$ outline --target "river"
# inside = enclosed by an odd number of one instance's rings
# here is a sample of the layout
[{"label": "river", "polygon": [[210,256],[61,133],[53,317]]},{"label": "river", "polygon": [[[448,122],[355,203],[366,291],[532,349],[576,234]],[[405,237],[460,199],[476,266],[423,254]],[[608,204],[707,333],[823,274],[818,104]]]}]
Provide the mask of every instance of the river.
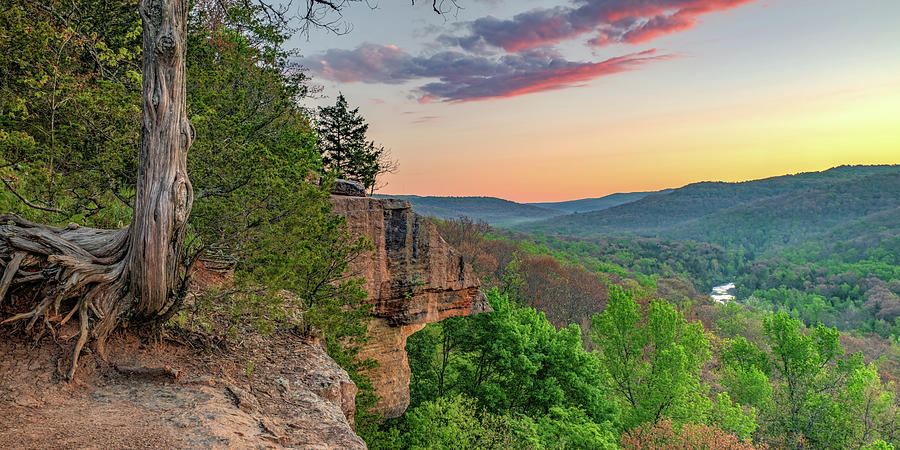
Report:
[{"label": "river", "polygon": [[713,287],[710,295],[713,300],[720,303],[726,303],[735,299],[734,295],[736,287],[733,281],[729,283]]}]

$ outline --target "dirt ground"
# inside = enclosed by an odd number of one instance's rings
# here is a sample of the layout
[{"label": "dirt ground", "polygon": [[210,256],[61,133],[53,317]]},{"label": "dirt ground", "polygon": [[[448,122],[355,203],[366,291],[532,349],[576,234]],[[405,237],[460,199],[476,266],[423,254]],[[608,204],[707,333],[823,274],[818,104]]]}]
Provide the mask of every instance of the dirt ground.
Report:
[{"label": "dirt ground", "polygon": [[129,448],[152,449],[193,448],[365,448],[361,440],[353,433],[345,416],[351,415],[355,386],[316,343],[303,342],[290,334],[270,336],[248,336],[230,349],[211,351],[173,339],[147,343],[134,336],[122,333],[112,337],[105,360],[89,350],[83,355],[73,382],[63,381],[70,360],[74,330],[59,330],[56,336],[46,336],[36,343],[14,326],[0,329],[0,448]]}]

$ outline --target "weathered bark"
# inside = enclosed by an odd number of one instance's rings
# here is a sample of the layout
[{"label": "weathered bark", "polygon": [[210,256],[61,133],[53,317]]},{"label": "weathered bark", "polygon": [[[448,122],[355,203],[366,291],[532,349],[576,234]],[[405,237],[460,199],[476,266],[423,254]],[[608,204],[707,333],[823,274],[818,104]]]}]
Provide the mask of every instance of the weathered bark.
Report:
[{"label": "weathered bark", "polygon": [[[13,215],[0,215],[0,266],[4,267],[0,281],[0,304],[8,297],[16,297],[32,309],[8,318],[2,324],[29,319],[25,329],[30,330],[40,318],[46,327],[65,324],[77,311],[80,322],[80,331],[68,377],[72,377],[81,350],[91,334],[101,354],[106,339],[113,330],[127,321],[131,323],[153,322],[171,307],[170,299],[177,280],[178,264],[194,193],[186,172],[186,154],[193,140],[193,129],[186,116],[185,53],[188,0],[141,0],[140,11],[143,21],[143,110],[140,158],[133,221],[128,227],[117,230],[101,230],[77,226],[53,227],[35,224]],[[73,299],[77,299],[63,318],[60,308]]]},{"label": "weathered bark", "polygon": [[130,273],[130,289],[137,299],[135,314],[141,318],[152,319],[166,308],[169,295],[175,285],[178,259],[194,194],[186,171],[186,155],[195,135],[186,115],[185,62],[186,33],[188,0],[143,0],[140,9],[143,21],[143,110],[141,152],[133,221],[131,225],[131,250],[128,255],[128,269]]}]

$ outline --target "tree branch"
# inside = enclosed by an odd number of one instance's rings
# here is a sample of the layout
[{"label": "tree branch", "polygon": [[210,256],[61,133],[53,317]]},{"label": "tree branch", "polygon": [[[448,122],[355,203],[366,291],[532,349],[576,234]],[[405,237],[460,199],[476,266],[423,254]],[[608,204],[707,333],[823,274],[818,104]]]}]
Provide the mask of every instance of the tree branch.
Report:
[{"label": "tree branch", "polygon": [[49,212],[53,212],[67,215],[68,213],[58,208],[41,206],[31,202],[24,197],[15,190],[12,186],[9,180],[5,179],[7,178],[0,177],[6,187],[17,197],[24,203],[28,206],[32,208]]}]

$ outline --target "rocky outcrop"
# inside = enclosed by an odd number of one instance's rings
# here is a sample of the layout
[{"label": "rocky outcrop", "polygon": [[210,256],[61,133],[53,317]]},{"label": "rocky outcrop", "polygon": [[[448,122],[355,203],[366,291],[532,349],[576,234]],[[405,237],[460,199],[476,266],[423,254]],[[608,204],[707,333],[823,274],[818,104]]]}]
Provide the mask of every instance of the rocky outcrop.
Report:
[{"label": "rocky outcrop", "polygon": [[489,307],[483,294],[479,289],[479,280],[457,252],[440,237],[434,224],[429,220],[414,213],[407,200],[369,198],[360,196],[332,195],[333,212],[346,216],[352,233],[370,238],[375,248],[372,258],[359,258],[351,263],[351,275],[365,277],[370,301],[373,305],[376,317],[370,324],[370,340],[360,356],[374,358],[380,366],[369,374],[381,400],[375,407],[386,419],[402,415],[409,403],[409,387],[410,372],[405,345],[408,337],[428,324],[454,316],[462,316],[488,311]]},{"label": "rocky outcrop", "polygon": [[240,347],[227,354],[200,353],[184,346],[161,343],[148,346],[127,335],[110,342],[110,353],[105,361],[90,352],[82,357],[76,382],[66,383],[61,379],[68,355],[56,341],[46,339],[34,348],[32,341],[4,339],[0,344],[0,448],[137,448],[158,449],[181,448],[251,448],[366,449],[365,443],[354,433],[352,426],[356,387],[345,371],[326,355],[319,342],[304,341],[286,333],[269,336],[246,336]]},{"label": "rocky outcrop", "polygon": [[334,195],[349,196],[365,196],[365,186],[360,182],[352,180],[336,179],[331,191]]}]

